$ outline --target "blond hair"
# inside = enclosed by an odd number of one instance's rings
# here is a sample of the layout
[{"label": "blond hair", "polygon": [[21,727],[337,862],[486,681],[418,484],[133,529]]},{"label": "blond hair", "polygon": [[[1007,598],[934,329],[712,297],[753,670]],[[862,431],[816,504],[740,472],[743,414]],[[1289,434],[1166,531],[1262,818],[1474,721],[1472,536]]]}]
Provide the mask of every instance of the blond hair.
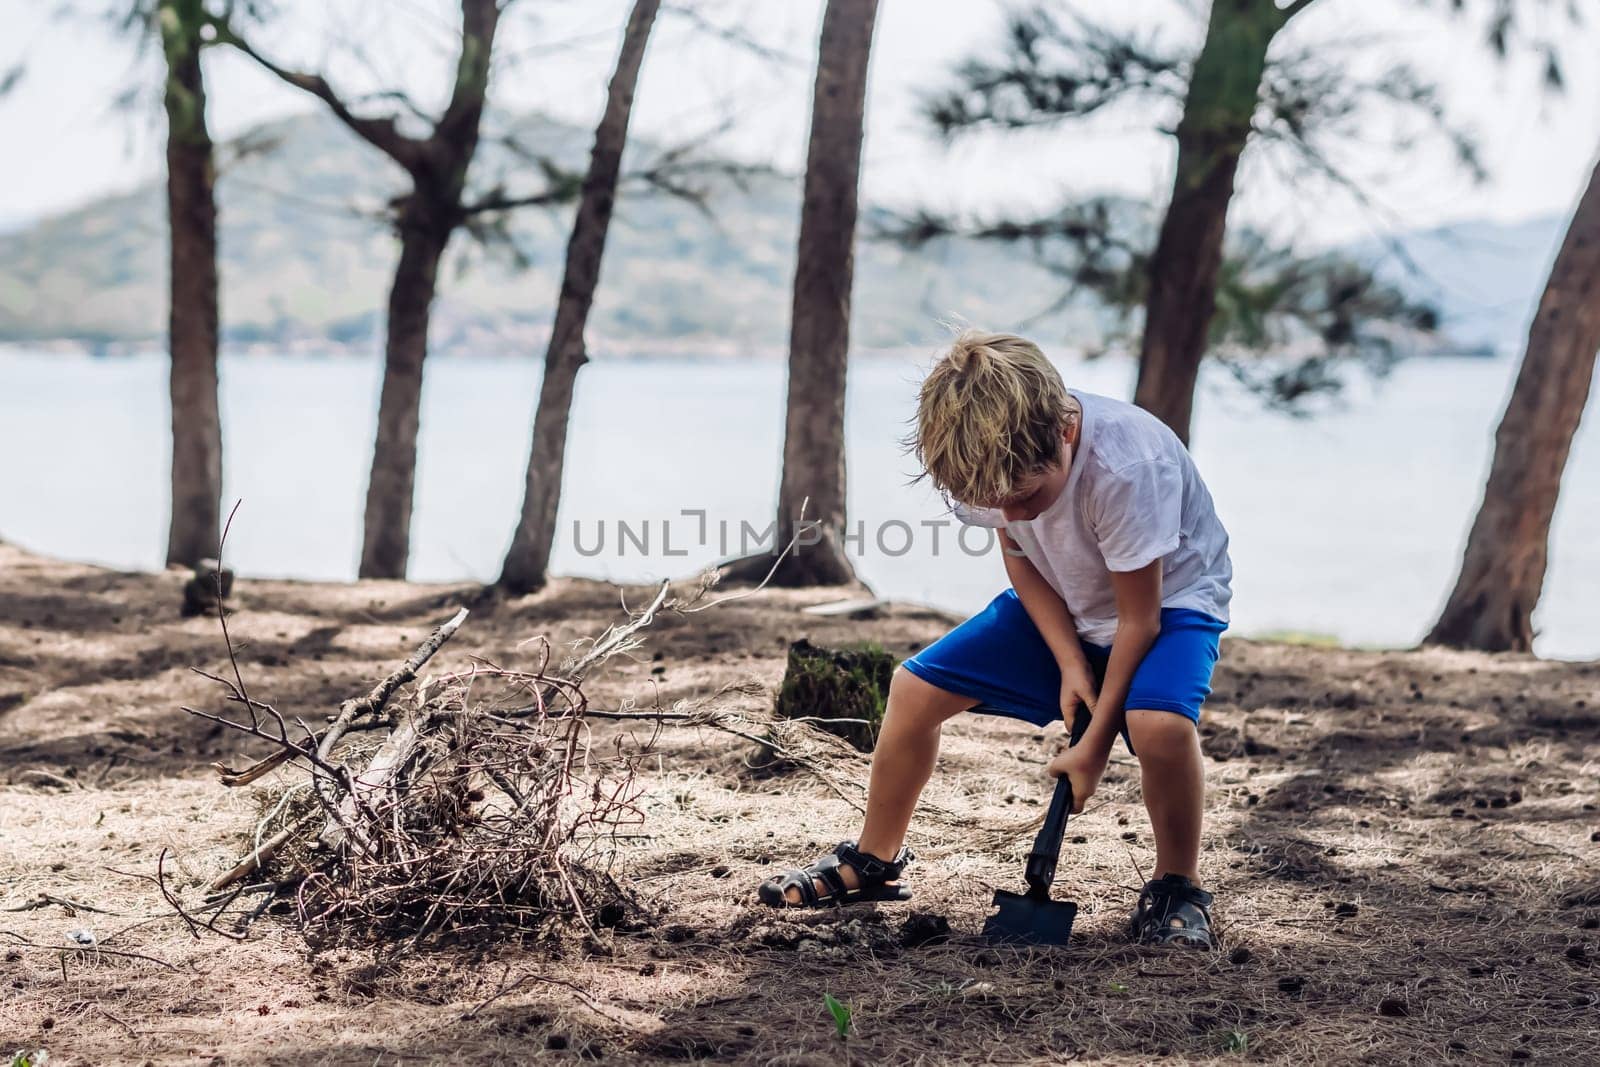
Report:
[{"label": "blond hair", "polygon": [[1015,494],[1018,483],[1059,461],[1068,400],[1064,382],[1036,344],[1016,335],[969,330],[962,332],[936,361],[919,389],[916,428],[910,443],[925,472],[942,492],[960,503],[991,507]]}]

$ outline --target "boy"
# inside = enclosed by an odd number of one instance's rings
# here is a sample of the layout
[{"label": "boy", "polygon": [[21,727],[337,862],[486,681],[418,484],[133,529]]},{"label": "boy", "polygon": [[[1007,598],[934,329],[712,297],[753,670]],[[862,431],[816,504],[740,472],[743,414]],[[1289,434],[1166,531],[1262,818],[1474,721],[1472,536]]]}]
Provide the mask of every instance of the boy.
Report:
[{"label": "boy", "polygon": [[920,390],[913,446],[928,477],[951,499],[962,522],[998,528],[1010,587],[978,614],[902,664],[895,674],[872,765],[865,821],[860,837],[806,868],[773,878],[760,887],[759,899],[772,906],[814,906],[911,897],[899,878],[911,855],[902,846],[914,806],[935,765],[941,723],[964,710],[1011,715],[1043,726],[1061,715],[1073,729],[1073,745],[1048,763],[1049,774],[1070,779],[1076,813],[1096,790],[1119,732],[1140,762],[1144,798],[1157,844],[1155,876],[1142,890],[1130,928],[1138,941],[1214,948],[1209,895],[1197,885],[1204,770],[1196,727],[1226,624],[1231,580],[1228,539],[1189,453],[1165,424],[1133,405],[1068,389],[1036,345],[1017,336],[967,331],[935,363]]}]

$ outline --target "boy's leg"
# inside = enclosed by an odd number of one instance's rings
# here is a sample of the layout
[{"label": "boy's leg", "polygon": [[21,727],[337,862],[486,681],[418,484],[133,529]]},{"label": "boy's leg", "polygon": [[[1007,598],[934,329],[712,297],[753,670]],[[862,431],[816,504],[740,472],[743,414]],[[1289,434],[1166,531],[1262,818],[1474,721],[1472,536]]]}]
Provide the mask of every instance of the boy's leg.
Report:
[{"label": "boy's leg", "polygon": [[1141,765],[1142,790],[1156,842],[1156,866],[1151,880],[1142,888],[1129,931],[1140,942],[1204,948],[1218,945],[1209,916],[1214,897],[1199,886],[1198,861],[1204,802],[1204,767],[1197,726],[1219,650],[1218,639],[1225,624],[1205,614],[1172,608],[1162,612],[1162,630],[1135,673],[1126,703],[1126,736]]},{"label": "boy's leg", "polygon": [[917,801],[936,764],[942,723],[976,703],[972,698],[945,691],[902,668],[894,673],[884,719],[872,760],[865,822],[857,846],[865,853],[891,859],[901,848]]},{"label": "boy's leg", "polygon": [[[976,703],[973,699],[943,690],[901,667],[893,675],[882,725],[872,759],[865,823],[856,846],[862,852],[892,861],[904,841],[915,805],[935,766],[942,723]],[[839,872],[849,889],[860,886],[854,870],[846,865]],[[791,903],[800,903],[800,890],[791,888],[784,894]],[[828,893],[827,887],[818,881],[818,893]]]},{"label": "boy's leg", "polygon": [[1198,859],[1204,799],[1204,767],[1197,726],[1219,651],[1219,637],[1226,624],[1202,613],[1181,609],[1163,609],[1161,630],[1132,679],[1126,703],[1126,737],[1141,765],[1142,791],[1157,846],[1155,881],[1172,875],[1198,883]]},{"label": "boy's leg", "polygon": [[1170,875],[1180,875],[1198,884],[1198,862],[1204,794],[1204,769],[1197,728],[1187,717],[1165,710],[1134,709],[1126,713],[1128,733],[1141,767],[1141,791],[1150,817],[1157,851],[1154,879]]},{"label": "boy's leg", "polygon": [[[969,708],[1010,716],[1041,726],[1058,719],[1061,678],[1052,653],[1013,591],[1005,590],[981,611],[905,662],[894,673],[872,764],[865,821],[855,850],[891,865],[901,849],[916,803],[936,764],[941,724]],[[858,873],[836,853],[803,870],[791,870],[763,883],[757,895],[768,905],[800,904],[808,869],[819,904],[840,895],[817,875],[820,864],[850,892],[862,887]],[[892,878],[881,884],[901,889]]]}]

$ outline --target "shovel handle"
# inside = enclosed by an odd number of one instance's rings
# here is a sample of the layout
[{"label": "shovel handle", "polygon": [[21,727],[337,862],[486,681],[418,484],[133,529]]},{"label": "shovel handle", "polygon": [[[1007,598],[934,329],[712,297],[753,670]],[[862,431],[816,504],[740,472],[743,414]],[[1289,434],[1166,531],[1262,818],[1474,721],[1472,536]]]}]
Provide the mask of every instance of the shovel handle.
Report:
[{"label": "shovel handle", "polygon": [[1063,774],[1057,780],[1047,814],[1028,857],[1025,877],[1028,884],[1034,890],[1047,890],[1053,880],[1068,817],[1074,802],[1070,780]]}]

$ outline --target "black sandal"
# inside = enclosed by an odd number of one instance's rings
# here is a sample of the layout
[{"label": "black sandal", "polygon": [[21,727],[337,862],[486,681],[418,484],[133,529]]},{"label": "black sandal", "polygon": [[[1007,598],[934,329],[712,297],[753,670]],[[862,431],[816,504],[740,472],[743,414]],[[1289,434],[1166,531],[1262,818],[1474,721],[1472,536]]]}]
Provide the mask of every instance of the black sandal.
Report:
[{"label": "black sandal", "polygon": [[[801,870],[791,870],[760,884],[757,898],[770,907],[801,907],[814,908],[872,901],[903,901],[911,898],[911,890],[897,882],[905,866],[913,857],[909,850],[903,847],[891,862],[859,850],[854,842],[847,841],[839,844],[833,852]],[[841,870],[845,865],[855,871],[860,886],[851,890],[844,881]],[[791,889],[797,890],[801,898],[798,903],[789,900],[786,892]],[[827,891],[819,894],[815,883],[820,880]]]},{"label": "black sandal", "polygon": [[1196,948],[1217,948],[1218,942],[1210,927],[1210,908],[1214,899],[1212,894],[1199,888],[1185,876],[1171,874],[1146,883],[1142,891],[1130,926],[1130,934],[1136,942],[1150,944],[1170,944]]}]

